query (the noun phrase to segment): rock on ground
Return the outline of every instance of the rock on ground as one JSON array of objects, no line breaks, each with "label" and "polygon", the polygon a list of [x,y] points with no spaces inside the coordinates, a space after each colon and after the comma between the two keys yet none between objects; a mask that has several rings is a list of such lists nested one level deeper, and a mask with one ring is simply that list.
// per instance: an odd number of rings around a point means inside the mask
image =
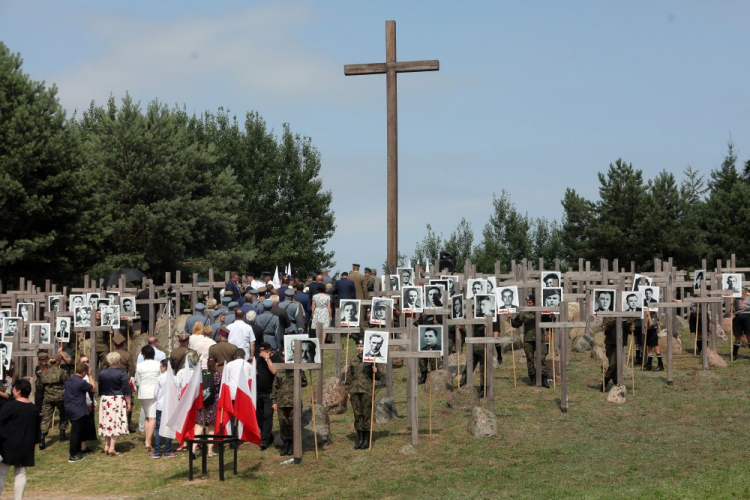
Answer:
[{"label": "rock on ground", "polygon": [[479,404],[479,396],[476,389],[472,386],[468,385],[463,385],[447,395],[447,404],[449,408],[455,409],[463,411],[468,411]]},{"label": "rock on ground", "polygon": [[568,321],[574,322],[578,322],[581,316],[580,315],[579,306],[578,302],[568,302]]},{"label": "rock on ground", "polygon": [[[448,362],[448,370],[451,374],[452,377],[456,377],[457,373],[457,367],[458,355],[455,353],[449,355]],[[465,371],[466,363],[466,358],[462,353],[461,357],[461,361],[460,372],[462,375]]]},{"label": "rock on ground", "polygon": [[[679,355],[683,354],[683,346],[682,341],[680,337],[673,337],[672,341],[673,355]],[[667,349],[667,337],[665,336],[659,338],[659,347],[664,356],[666,357]]]},{"label": "rock on ground", "polygon": [[497,435],[497,421],[495,416],[492,412],[480,407],[476,406],[471,409],[467,429],[470,435],[476,438],[490,437]]},{"label": "rock on ground", "polygon": [[577,337],[573,339],[572,346],[572,350],[575,352],[585,352],[591,350],[593,347],[593,340],[589,336],[584,334]]},{"label": "rock on ground", "polygon": [[[332,442],[330,428],[330,421],[328,415],[324,406],[315,404],[315,429],[317,433],[317,443],[318,447]],[[313,426],[312,411],[312,407],[308,406],[302,411],[302,442],[303,448],[314,448],[315,444]]]},{"label": "rock on ground", "polygon": [[395,406],[393,398],[384,398],[377,401],[375,411],[375,422],[379,424],[386,423],[399,417],[398,413]]},{"label": "rock on ground", "polygon": [[450,372],[446,370],[437,370],[428,373],[427,381],[424,388],[426,392],[431,389],[433,397],[442,397],[447,395],[454,390],[452,383],[452,376]]},{"label": "rock on ground", "polygon": [[599,362],[601,362],[604,358],[605,368],[607,363],[605,354],[604,350],[602,346],[597,345],[597,346],[592,349],[591,354],[591,358]]},{"label": "rock on ground", "polygon": [[622,404],[626,402],[627,390],[624,385],[616,385],[608,392],[607,403]]},{"label": "rock on ground", "polygon": [[727,362],[720,356],[716,353],[710,349],[707,349],[708,367],[716,367],[723,368],[727,367]]},{"label": "rock on ground", "polygon": [[347,412],[347,393],[344,385],[342,381],[335,377],[331,377],[324,380],[323,387],[323,405],[329,414],[341,414]]},{"label": "rock on ground", "polygon": [[689,331],[689,325],[688,320],[678,315],[675,316],[676,319],[675,330],[677,332],[685,331]]},{"label": "rock on ground", "polygon": [[406,455],[411,455],[415,454],[416,450],[415,449],[411,444],[407,444],[400,449],[400,453]]}]

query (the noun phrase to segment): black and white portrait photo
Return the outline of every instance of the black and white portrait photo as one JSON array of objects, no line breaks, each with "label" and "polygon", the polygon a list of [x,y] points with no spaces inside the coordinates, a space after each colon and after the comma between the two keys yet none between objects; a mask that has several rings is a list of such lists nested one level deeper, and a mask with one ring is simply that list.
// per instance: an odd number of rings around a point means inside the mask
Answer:
[{"label": "black and white portrait photo", "polygon": [[88,293],[86,296],[86,302],[88,306],[92,308],[92,311],[97,310],[97,306],[98,302],[101,297],[99,293]]},{"label": "black and white portrait photo", "polygon": [[451,297],[451,319],[456,319],[464,317],[464,300],[463,295],[455,295]]},{"label": "black and white portrait photo", "polygon": [[445,303],[446,289],[443,284],[430,284],[424,286],[425,292],[425,302],[424,307],[431,308],[443,308]]},{"label": "black and white portrait photo", "polygon": [[25,324],[29,322],[33,319],[33,311],[34,303],[18,303],[16,309],[17,307],[17,312],[16,316],[21,318]]},{"label": "black and white portrait photo", "polygon": [[50,327],[50,323],[31,323],[29,326],[29,342],[33,343],[38,342],[41,344],[47,344],[47,345],[51,343]]},{"label": "black and white portrait photo", "polygon": [[542,297],[543,299],[542,304],[547,307],[558,307],[563,299],[563,291],[562,287],[551,287],[547,288],[542,288]]},{"label": "black and white portrait photo", "polygon": [[289,363],[294,362],[294,342],[298,340],[306,340],[310,337],[306,334],[293,334],[289,335],[284,335],[284,358],[285,362]]},{"label": "black and white portrait photo", "polygon": [[119,300],[120,292],[116,291],[107,291],[106,294],[106,298],[109,299],[110,304],[115,305],[119,304]]},{"label": "black and white portrait photo", "polygon": [[11,316],[10,310],[0,310],[0,335],[1,333],[2,335],[4,326],[3,325],[3,319]]},{"label": "black and white portrait photo", "polygon": [[419,352],[436,351],[442,354],[443,338],[443,325],[419,325],[418,329],[419,341]]},{"label": "black and white portrait photo", "polygon": [[363,360],[364,362],[385,363],[387,362],[388,350],[388,343],[389,335],[386,331],[366,330],[364,340],[364,351]]},{"label": "black and white portrait photo", "polygon": [[633,282],[632,291],[638,291],[640,286],[651,286],[652,282],[652,278],[637,273],[634,275]]},{"label": "black and white portrait photo", "polygon": [[400,280],[399,275],[395,274],[391,274],[393,275],[389,275],[389,287],[387,288],[383,288],[392,291],[396,291],[400,290]]},{"label": "black and white portrait photo", "polygon": [[452,296],[457,294],[459,277],[455,276],[440,276],[440,279],[443,280],[448,281],[448,295]]},{"label": "black and white portrait photo", "polygon": [[696,290],[700,290],[703,282],[705,280],[706,270],[704,269],[698,269],[694,271],[694,278],[693,289]]},{"label": "black and white portrait photo", "polygon": [[110,303],[109,299],[105,298],[98,298],[96,302],[96,306],[95,310],[102,311],[108,306],[110,305]]},{"label": "black and white portrait photo", "polygon": [[2,324],[3,338],[7,339],[11,339],[18,334],[19,330],[19,321],[22,319],[19,317],[6,317],[2,319]]},{"label": "black and white portrait photo", "polygon": [[497,283],[496,278],[495,276],[489,276],[485,281],[485,293],[494,293],[495,288],[497,287]]},{"label": "black and white portrait photo", "polygon": [[80,307],[86,305],[86,296],[84,295],[77,294],[69,296],[69,304],[68,311],[74,311],[76,307]]},{"label": "black and white portrait photo", "polygon": [[473,278],[467,281],[467,293],[466,295],[467,299],[472,299],[475,295],[480,294],[484,294],[486,291],[485,279]]},{"label": "black and white portrait photo", "polygon": [[414,273],[413,269],[409,268],[397,268],[397,273],[399,277],[401,289],[405,286],[414,286],[415,281],[414,278]]},{"label": "black and white portrait photo", "polygon": [[594,299],[592,303],[593,305],[593,313],[600,312],[615,312],[615,305],[616,291],[609,289],[594,289],[593,292]]},{"label": "black and white portrait photo", "polygon": [[561,287],[561,273],[554,271],[547,271],[541,273],[541,282],[542,288],[554,288]]},{"label": "black and white portrait photo", "polygon": [[48,297],[48,312],[58,312],[62,311],[61,306],[65,297],[61,295],[54,295]]},{"label": "black and white portrait photo", "polygon": [[12,353],[12,343],[8,342],[0,342],[0,363],[3,366],[4,370],[8,370],[10,368],[10,364]]},{"label": "black and white portrait photo", "polygon": [[651,305],[658,302],[660,298],[660,291],[659,287],[653,286],[641,286],[639,290],[643,295],[643,306],[649,309],[649,311],[657,311],[657,309]]},{"label": "black and white portrait photo", "polygon": [[742,298],[742,279],[743,275],[738,273],[722,273],[722,288],[724,292],[723,296],[730,296],[737,298]]},{"label": "black and white portrait photo", "polygon": [[55,338],[62,342],[69,342],[71,334],[71,318],[67,317],[57,317],[55,327]]},{"label": "black and white portrait photo", "polygon": [[387,325],[387,316],[390,311],[391,317],[393,312],[394,300],[380,297],[374,297],[372,301],[370,319],[370,323],[374,325],[385,326]]},{"label": "black and white portrait photo", "polygon": [[512,286],[502,287],[503,286],[496,288],[496,295],[498,299],[497,305],[498,307],[498,313],[503,314],[513,313],[520,306],[518,290],[518,286]]},{"label": "black and white portrait photo", "polygon": [[117,305],[109,305],[102,308],[101,321],[101,326],[111,326],[115,328],[120,328],[120,307]]},{"label": "black and white portrait photo", "polygon": [[493,322],[497,322],[496,294],[478,294],[473,297],[474,303],[474,312],[475,318],[488,317],[493,317]]},{"label": "black and white portrait photo", "polygon": [[419,313],[423,312],[423,288],[416,286],[407,286],[402,288],[402,312],[407,313]]},{"label": "black and white portrait photo", "polygon": [[642,292],[638,291],[626,291],[622,293],[621,302],[621,310],[624,312],[643,312],[643,296]]},{"label": "black and white portrait photo", "polygon": [[348,299],[342,299],[340,302],[339,313],[340,311],[340,326],[345,327],[358,327],[360,323],[360,318],[359,320],[361,302],[360,300]]},{"label": "black and white portrait photo", "polygon": [[91,326],[91,319],[92,311],[94,311],[94,308],[90,306],[82,306],[74,309],[75,327],[87,327]]},{"label": "black and white portrait photo", "polygon": [[120,306],[123,313],[135,312],[136,300],[135,296],[120,296]]}]

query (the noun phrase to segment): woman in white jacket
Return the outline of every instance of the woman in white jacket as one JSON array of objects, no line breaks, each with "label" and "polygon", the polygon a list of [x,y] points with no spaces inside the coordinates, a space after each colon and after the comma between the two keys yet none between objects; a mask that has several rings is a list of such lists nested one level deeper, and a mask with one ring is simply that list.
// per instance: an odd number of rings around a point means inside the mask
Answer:
[{"label": "woman in white jacket", "polygon": [[137,395],[145,414],[145,446],[147,451],[152,451],[152,442],[155,430],[156,408],[156,401],[154,397],[154,389],[156,381],[160,374],[160,363],[154,359],[155,353],[154,348],[149,345],[145,345],[141,350],[144,360],[136,366],[135,384],[137,389]]}]

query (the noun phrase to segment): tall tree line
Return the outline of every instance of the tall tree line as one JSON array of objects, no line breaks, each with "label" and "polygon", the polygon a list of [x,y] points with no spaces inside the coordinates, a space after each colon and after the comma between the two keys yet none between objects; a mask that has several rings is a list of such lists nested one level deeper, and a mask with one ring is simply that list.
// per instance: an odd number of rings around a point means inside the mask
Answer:
[{"label": "tall tree line", "polygon": [[594,268],[598,267],[600,259],[617,260],[625,265],[634,260],[641,271],[653,269],[654,258],[667,259],[671,257],[677,267],[698,268],[704,258],[712,268],[717,259],[727,259],[734,253],[740,266],[750,266],[750,175],[750,159],[739,167],[734,143],[730,139],[722,165],[709,172],[708,180],[688,165],[679,181],[674,174],[663,170],[652,179],[644,180],[642,171],[621,159],[609,165],[607,171],[597,173],[599,184],[599,200],[588,200],[571,188],[567,188],[562,200],[563,216],[560,222],[539,218],[535,219],[519,211],[505,190],[492,199],[492,211],[477,243],[470,223],[463,219],[447,239],[435,233],[429,224],[423,240],[415,246],[414,260],[434,262],[441,249],[455,253],[457,269],[462,269],[467,258],[476,264],[479,272],[493,273],[496,260],[501,262],[502,272],[506,272],[511,260],[529,258],[535,267],[540,257],[549,263],[559,258],[563,269],[576,266],[579,258],[591,261]]},{"label": "tall tree line", "polygon": [[79,283],[84,272],[99,278],[121,267],[135,267],[158,279],[167,271],[204,272],[209,268],[257,271],[291,263],[294,270],[333,265],[333,254],[323,248],[335,229],[335,219],[330,207],[331,193],[322,189],[320,154],[308,137],[299,137],[286,123],[279,138],[270,130],[257,112],[249,113],[242,122],[223,109],[195,116],[178,107],[170,108],[155,100],[142,107],[127,95],[118,103],[113,96],[105,105],[92,105],[79,116],[68,119],[56,96],[57,88],[34,81],[22,71],[22,58],[0,42],[0,209],[4,215],[0,230],[0,276],[5,286],[13,286],[20,276],[38,281],[48,278],[60,283]]}]

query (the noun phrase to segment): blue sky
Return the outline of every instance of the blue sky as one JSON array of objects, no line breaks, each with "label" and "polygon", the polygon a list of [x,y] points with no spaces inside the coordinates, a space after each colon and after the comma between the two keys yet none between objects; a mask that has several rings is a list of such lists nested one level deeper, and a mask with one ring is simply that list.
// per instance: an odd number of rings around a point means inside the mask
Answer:
[{"label": "blue sky", "polygon": [[347,270],[352,262],[380,266],[385,260],[386,144],[385,79],[383,75],[344,77],[343,65],[385,61],[385,20],[396,21],[398,60],[439,59],[440,72],[399,74],[400,251],[410,256],[429,223],[446,238],[464,216],[473,226],[477,243],[492,210],[492,195],[506,189],[519,210],[535,217],[561,218],[564,188],[571,187],[590,199],[598,198],[597,174],[620,157],[643,171],[647,180],[664,168],[679,177],[688,164],[705,174],[720,164],[731,133],[743,162],[750,157],[750,99],[747,50],[750,45],[750,1],[588,1],[470,2],[442,1],[314,2],[82,1],[52,2],[0,0],[0,39],[24,58],[24,68],[33,78],[57,84],[61,101],[69,112],[87,108],[91,99],[103,104],[111,93],[120,99],[127,91],[143,104],[155,98],[197,112],[226,107],[239,117],[256,109],[277,132],[286,121],[294,132],[310,136],[322,155],[324,188],[332,190],[337,229],[328,246],[335,251],[336,269]]}]

